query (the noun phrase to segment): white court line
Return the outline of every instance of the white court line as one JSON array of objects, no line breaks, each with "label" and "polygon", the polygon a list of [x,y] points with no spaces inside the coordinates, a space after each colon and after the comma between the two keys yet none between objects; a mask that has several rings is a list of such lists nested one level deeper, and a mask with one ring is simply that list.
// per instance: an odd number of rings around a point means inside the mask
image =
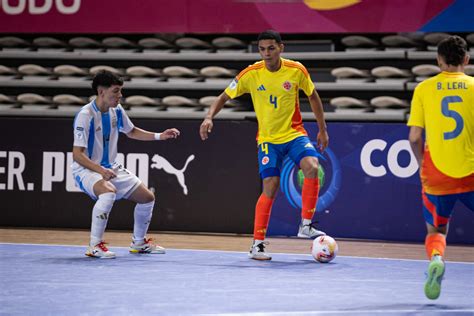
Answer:
[{"label": "white court line", "polygon": [[[226,253],[232,253],[247,254],[247,252],[238,251],[222,250],[214,250],[194,249],[178,248],[180,249],[172,248],[166,248],[166,250],[178,251],[201,252]],[[378,260],[403,261],[416,262],[428,262],[428,260],[414,259],[408,259],[386,258],[369,257],[349,256],[338,256],[336,257],[361,259]],[[0,245],[17,245],[40,246],[49,246],[68,247],[72,247],[87,248],[87,245],[76,245],[54,244],[44,244],[22,243],[10,243],[0,242]],[[296,256],[300,256],[311,257],[311,254],[287,253],[278,253],[272,252],[271,255]],[[448,263],[474,265],[474,262],[468,262],[448,261]],[[127,249],[130,247],[112,246],[110,248]]]},{"label": "white court line", "polygon": [[202,316],[209,315],[237,316],[238,315],[267,316],[272,315],[316,315],[339,314],[349,314],[347,315],[361,314],[365,315],[373,313],[380,313],[384,314],[393,313],[391,314],[406,313],[427,314],[431,315],[435,314],[456,313],[465,313],[474,312],[474,309],[470,309],[462,310],[458,309],[428,310],[411,309],[393,310],[346,310],[312,311],[303,311],[281,312],[257,312],[235,313],[228,313],[206,314],[198,314]]}]

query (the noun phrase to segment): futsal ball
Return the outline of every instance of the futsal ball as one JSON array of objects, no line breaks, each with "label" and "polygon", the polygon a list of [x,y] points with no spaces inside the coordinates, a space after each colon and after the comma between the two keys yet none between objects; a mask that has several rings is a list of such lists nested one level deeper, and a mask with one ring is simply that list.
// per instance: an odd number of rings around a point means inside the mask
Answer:
[{"label": "futsal ball", "polygon": [[338,246],[335,240],[331,236],[323,235],[325,236],[320,236],[314,239],[311,251],[313,256],[316,261],[323,263],[327,263],[331,261],[336,257],[338,250]]},{"label": "futsal ball", "polygon": [[[325,172],[323,167],[321,166],[323,165],[319,165],[318,170],[319,186],[321,189],[324,185],[325,181]],[[299,187],[302,188],[304,180],[304,175],[301,169],[300,168],[297,174],[297,179]]]}]

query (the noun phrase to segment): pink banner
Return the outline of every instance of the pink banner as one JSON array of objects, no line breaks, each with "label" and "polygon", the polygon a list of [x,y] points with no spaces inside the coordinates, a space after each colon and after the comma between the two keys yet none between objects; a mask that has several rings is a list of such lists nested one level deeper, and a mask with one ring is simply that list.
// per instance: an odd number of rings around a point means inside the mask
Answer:
[{"label": "pink banner", "polygon": [[416,31],[453,4],[456,0],[298,0],[291,1],[271,0],[194,0],[96,0],[0,0],[0,33],[164,33],[168,32],[199,33],[257,33],[270,27],[284,33],[355,32],[407,32]]}]

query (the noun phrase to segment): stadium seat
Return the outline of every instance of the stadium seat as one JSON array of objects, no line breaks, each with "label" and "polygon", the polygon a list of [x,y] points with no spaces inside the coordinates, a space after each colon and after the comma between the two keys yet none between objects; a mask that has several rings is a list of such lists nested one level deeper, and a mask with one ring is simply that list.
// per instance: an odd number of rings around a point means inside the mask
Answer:
[{"label": "stadium seat", "polygon": [[58,94],[60,95],[55,95],[52,99],[53,103],[57,105],[84,105],[88,102],[86,102],[86,98],[80,97],[70,94]]},{"label": "stadium seat", "polygon": [[38,37],[33,40],[32,44],[40,50],[50,50],[61,51],[65,51],[68,44],[65,42],[57,39],[53,37],[49,37],[45,36],[43,37]]},{"label": "stadium seat", "polygon": [[370,104],[375,107],[378,108],[407,108],[411,105],[405,100],[400,99],[392,96],[380,96],[373,98],[370,100]]},{"label": "stadium seat", "polygon": [[102,70],[106,70],[118,75],[123,75],[123,71],[122,70],[111,66],[103,65],[96,65],[98,66],[91,67],[89,70],[90,75],[94,76],[96,74],[100,71]]},{"label": "stadium seat", "polygon": [[25,64],[18,67],[18,72],[22,75],[22,79],[25,80],[43,80],[48,77],[52,74],[52,70],[36,64]]},{"label": "stadium seat", "polygon": [[470,64],[469,64],[465,66],[464,71],[465,69],[465,74],[466,74],[470,76],[474,76],[474,65]]},{"label": "stadium seat", "polygon": [[160,71],[146,66],[131,66],[133,67],[128,67],[125,72],[125,74],[131,77],[155,77],[155,78],[160,76]]},{"label": "stadium seat", "polygon": [[369,72],[367,70],[363,70],[351,67],[338,67],[340,68],[336,68],[331,71],[331,75],[336,78],[336,82],[343,82],[347,81],[354,82],[366,82],[371,80]]},{"label": "stadium seat", "polygon": [[22,93],[17,96],[17,102],[20,107],[25,110],[34,109],[32,110],[37,110],[48,109],[52,107],[52,101],[50,97],[43,96],[35,93]]},{"label": "stadium seat", "polygon": [[203,68],[198,72],[202,75],[202,76],[210,78],[214,78],[219,77],[229,78],[234,77],[237,73],[237,71],[233,69],[228,69],[223,67],[217,66],[208,66]]},{"label": "stadium seat", "polygon": [[450,34],[439,32],[435,32],[437,33],[426,33],[428,34],[424,35],[423,40],[428,43],[428,45],[436,47],[442,40],[450,36]]},{"label": "stadium seat", "polygon": [[53,71],[54,75],[58,76],[59,81],[60,80],[85,80],[88,75],[88,70],[83,68],[79,68],[79,67],[72,65],[59,65],[55,67],[54,66]]},{"label": "stadium seat", "polygon": [[330,105],[331,105],[337,108],[367,108],[369,104],[367,100],[363,100],[352,97],[342,96],[344,97],[340,97],[332,98],[330,101]]},{"label": "stadium seat", "polygon": [[247,44],[243,41],[239,39],[233,37],[225,36],[221,36],[223,37],[218,37],[212,40],[211,44],[216,48],[218,52],[233,51],[239,51],[243,52],[248,49]]},{"label": "stadium seat", "polygon": [[11,104],[15,103],[15,98],[11,96],[8,96],[4,94],[0,94],[0,104],[4,105],[7,104]]},{"label": "stadium seat", "polygon": [[420,82],[432,76],[437,74],[441,71],[439,67],[435,65],[429,64],[422,64],[420,65],[415,66],[411,69],[412,73],[416,76],[416,81]]},{"label": "stadium seat", "polygon": [[347,47],[346,50],[349,49],[355,49],[353,48],[359,49],[363,48],[364,49],[377,49],[375,48],[379,46],[379,43],[375,40],[365,36],[355,35],[348,35],[350,36],[346,36],[341,39],[342,44]]},{"label": "stadium seat", "polygon": [[157,106],[161,103],[157,100],[159,99],[154,99],[147,96],[141,95],[135,95],[127,97],[124,101],[124,104],[132,107],[143,106],[148,106],[148,107],[152,106]]},{"label": "stadium seat", "polygon": [[9,49],[7,50],[14,49],[27,50],[29,49],[31,44],[27,41],[26,40],[19,37],[13,36],[3,36],[5,37],[0,37],[0,47],[4,50]]},{"label": "stadium seat", "polygon": [[168,107],[193,107],[197,105],[197,102],[194,100],[183,96],[171,95],[172,96],[167,96],[162,99],[162,104]]},{"label": "stadium seat", "polygon": [[395,35],[389,35],[385,36],[381,39],[382,43],[386,46],[386,49],[416,49],[416,48],[421,46],[422,44],[418,41],[410,37],[399,34]]},{"label": "stadium seat", "polygon": [[474,44],[474,33],[471,33],[466,36],[466,40],[472,47]]},{"label": "stadium seat", "polygon": [[68,43],[74,50],[74,51],[83,52],[99,52],[103,51],[103,45],[98,41],[94,39],[89,37],[79,36],[80,37],[75,37],[70,39]]},{"label": "stadium seat", "polygon": [[187,51],[193,51],[197,50],[202,51],[210,51],[212,47],[211,44],[208,43],[200,39],[192,37],[181,37],[183,38],[179,38],[175,41],[175,45],[180,48],[181,53],[182,52]]},{"label": "stadium seat", "polygon": [[17,73],[16,69],[2,65],[0,65],[0,80],[9,80],[15,78],[15,77],[17,74]]},{"label": "stadium seat", "polygon": [[102,40],[102,43],[104,47],[109,48],[136,48],[137,46],[136,44],[129,40],[122,37],[114,36],[112,37],[107,37]]}]

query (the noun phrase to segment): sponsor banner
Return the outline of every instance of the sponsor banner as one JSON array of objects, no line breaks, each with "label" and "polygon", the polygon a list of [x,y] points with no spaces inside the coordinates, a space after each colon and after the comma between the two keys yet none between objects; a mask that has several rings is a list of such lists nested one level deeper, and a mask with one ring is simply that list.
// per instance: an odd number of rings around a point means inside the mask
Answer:
[{"label": "sponsor banner", "polygon": [[[330,147],[319,158],[322,171],[320,177],[322,184],[315,216],[319,228],[334,237],[424,242],[426,230],[422,212],[421,187],[418,172],[418,166],[407,139],[409,129],[404,124],[396,123],[329,123]],[[280,191],[273,206],[268,235],[296,236],[301,214],[301,187],[304,177],[290,160],[285,160],[282,170]],[[451,221],[448,238],[448,242],[461,243],[474,243],[474,214],[459,202],[455,207]],[[315,123],[304,124],[312,139],[316,139],[317,127]]]},{"label": "sponsor banner", "polygon": [[[87,1],[83,0],[0,0],[0,32],[5,33],[164,33],[172,32],[189,33],[257,33],[270,28],[275,29],[283,33],[372,32],[412,32],[422,30],[428,32],[439,31],[468,32],[474,30],[473,21],[470,15],[474,10],[474,3],[470,0],[419,0],[415,1],[401,0],[325,0],[265,1],[213,0],[190,1],[186,0],[141,0],[138,6],[135,1],[117,0]],[[370,19],[366,18],[370,11]]]},{"label": "sponsor banner", "polygon": [[[145,185],[155,192],[156,202],[150,230],[203,232],[248,233],[253,229],[254,206],[260,190],[256,152],[255,135],[257,130],[255,121],[216,121],[212,136],[205,142],[201,141],[198,132],[201,121],[171,120],[154,120],[132,119],[136,126],[153,131],[160,131],[174,126],[182,132],[177,140],[144,142],[129,139],[121,134],[117,161],[139,177]],[[73,119],[43,118],[24,118],[0,117],[0,197],[1,203],[0,226],[32,227],[89,228],[92,209],[94,201],[76,187],[71,173],[73,133],[72,129]],[[114,204],[107,229],[132,229],[134,204],[128,201],[118,201]]]}]

